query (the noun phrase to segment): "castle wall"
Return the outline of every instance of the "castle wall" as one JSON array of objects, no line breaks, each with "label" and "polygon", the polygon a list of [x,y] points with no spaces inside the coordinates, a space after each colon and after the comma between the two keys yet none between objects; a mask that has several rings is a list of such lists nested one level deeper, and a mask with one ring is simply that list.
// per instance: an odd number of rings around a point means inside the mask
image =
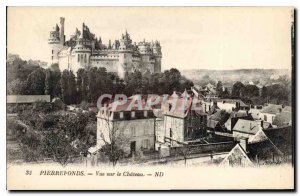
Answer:
[{"label": "castle wall", "polygon": [[105,69],[109,72],[117,72],[118,68],[118,63],[119,63],[118,59],[113,59],[97,58],[91,57],[90,62],[90,66],[95,67],[102,67],[107,68]]}]

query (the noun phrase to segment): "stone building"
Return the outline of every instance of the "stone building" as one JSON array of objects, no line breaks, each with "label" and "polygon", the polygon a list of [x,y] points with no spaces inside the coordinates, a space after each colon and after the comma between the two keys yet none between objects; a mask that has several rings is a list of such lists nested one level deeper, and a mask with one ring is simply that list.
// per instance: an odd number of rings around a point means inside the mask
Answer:
[{"label": "stone building", "polygon": [[[103,145],[112,142],[114,137],[116,142],[119,142],[119,146],[128,154],[136,154],[140,152],[151,152],[155,150],[155,128],[157,125],[157,119],[153,112],[153,108],[145,109],[140,109],[136,108],[128,109],[128,106],[132,103],[132,98],[129,98],[125,104],[119,105],[115,109],[113,108],[114,102],[111,103],[105,106],[100,109],[97,115],[97,149],[100,149]],[[145,108],[145,102],[143,102],[143,108]]]},{"label": "stone building", "polygon": [[76,29],[75,33],[71,35],[69,40],[66,40],[64,33],[64,24],[65,20],[62,16],[60,19],[60,26],[56,25],[50,33],[48,43],[50,47],[49,60],[49,64],[58,63],[61,70],[68,69],[76,73],[79,68],[94,67],[105,67],[107,71],[117,73],[122,78],[124,77],[126,72],[132,72],[136,70],[143,72],[148,71],[152,73],[156,73],[161,72],[161,62],[162,56],[160,41],[150,42],[142,41],[137,44],[132,42],[131,38],[127,31],[123,34],[119,40],[111,41],[106,45],[102,43],[101,37],[97,38],[95,34],[91,33],[88,27],[83,23],[80,30]]}]

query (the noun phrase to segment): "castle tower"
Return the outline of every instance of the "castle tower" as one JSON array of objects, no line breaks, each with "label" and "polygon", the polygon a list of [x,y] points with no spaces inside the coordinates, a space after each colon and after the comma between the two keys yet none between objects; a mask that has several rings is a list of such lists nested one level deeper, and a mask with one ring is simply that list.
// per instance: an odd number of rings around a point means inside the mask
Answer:
[{"label": "castle tower", "polygon": [[139,70],[143,72],[149,70],[151,73],[154,72],[154,64],[151,64],[152,51],[151,50],[150,43],[146,42],[144,38],[143,42],[140,42],[138,45],[138,50],[141,56],[141,70]]},{"label": "castle tower", "polygon": [[162,55],[160,43],[157,41],[155,41],[155,42],[152,49],[153,53],[155,57],[155,61],[154,70],[155,73],[160,73],[161,71],[161,63]]},{"label": "castle tower", "polygon": [[65,39],[64,30],[64,26],[65,18],[64,17],[60,17],[60,41],[62,45],[64,45]]},{"label": "castle tower", "polygon": [[120,78],[124,78],[126,73],[127,72],[131,71],[132,67],[132,52],[133,54],[132,47],[132,39],[131,41],[130,36],[127,32],[127,29],[125,35],[123,33],[120,40],[120,44],[118,49],[119,51],[119,58],[118,71],[117,71]]},{"label": "castle tower", "polygon": [[84,23],[83,22],[82,29],[81,33],[79,37],[76,41],[76,45],[73,50],[73,51],[75,55],[74,64],[72,68],[73,72],[78,72],[76,71],[80,68],[85,68],[89,66],[90,62],[90,57],[92,50],[92,45],[91,41],[87,36],[89,35],[87,31],[87,29]]},{"label": "castle tower", "polygon": [[60,29],[56,23],[56,25],[51,32],[50,30],[50,36],[48,40],[49,48],[50,49],[49,56],[50,57],[49,62],[48,60],[49,65],[56,63],[60,63],[57,61],[59,61],[58,54],[61,49],[63,45],[61,42],[60,37]]}]

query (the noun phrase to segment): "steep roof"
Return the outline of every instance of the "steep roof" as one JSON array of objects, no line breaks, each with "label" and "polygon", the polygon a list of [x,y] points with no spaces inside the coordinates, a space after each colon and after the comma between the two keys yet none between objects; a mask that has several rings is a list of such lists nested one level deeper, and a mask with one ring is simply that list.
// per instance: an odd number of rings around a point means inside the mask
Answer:
[{"label": "steep roof", "polygon": [[235,125],[233,129],[233,131],[237,131],[245,133],[254,134],[255,134],[261,129],[260,122],[248,120],[243,119],[239,119]]},{"label": "steep roof", "polygon": [[291,112],[285,111],[282,112],[277,114],[276,115],[274,119],[273,124],[278,126],[280,127],[284,125],[288,125],[291,121],[292,120],[292,116]]},{"label": "steep roof", "polygon": [[292,154],[293,144],[293,131],[292,126],[283,126],[285,127],[273,128],[272,128],[264,130],[264,132],[269,139],[271,140],[274,145],[280,149],[280,151],[286,154]]},{"label": "steep roof", "polygon": [[249,110],[249,114],[255,119],[259,119],[260,117],[261,110],[257,109],[253,109],[253,108]]},{"label": "steep roof", "polygon": [[264,107],[261,111],[261,113],[275,114],[279,113],[279,110],[282,109],[282,105],[269,104],[268,106]]},{"label": "steep roof", "polygon": [[221,165],[238,166],[252,166],[253,164],[252,162],[247,155],[247,154],[240,144],[236,144],[236,145],[226,156],[221,163]]},{"label": "steep roof", "polygon": [[249,138],[248,142],[251,143],[255,143],[264,141],[269,139],[266,135],[263,130],[259,130],[255,135]]},{"label": "steep roof", "polygon": [[[166,115],[182,118],[185,118],[187,115],[191,107],[192,103],[193,100],[191,98],[187,99],[185,99],[179,98],[177,101],[175,106],[171,106],[171,108],[170,110],[166,112]],[[173,107],[175,108],[172,108]]]}]

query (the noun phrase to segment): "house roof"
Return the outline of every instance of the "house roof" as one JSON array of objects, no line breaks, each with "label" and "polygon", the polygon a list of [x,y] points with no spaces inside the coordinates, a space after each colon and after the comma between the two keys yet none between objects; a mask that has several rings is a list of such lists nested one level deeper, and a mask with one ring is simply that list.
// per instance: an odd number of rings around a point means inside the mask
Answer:
[{"label": "house roof", "polygon": [[[108,109],[116,112],[127,111],[131,111],[144,110],[142,109],[146,108],[147,104],[146,100],[140,95],[135,95],[128,98],[125,103],[121,103],[124,101],[122,100],[118,100],[113,102],[108,105]],[[141,104],[141,108],[138,107],[138,103],[140,102]],[[149,110],[152,110],[152,107],[149,107]],[[114,109],[113,106],[116,105],[116,106]]]},{"label": "house roof", "polygon": [[255,135],[249,138],[248,142],[251,143],[255,143],[264,141],[269,139],[266,135],[263,130],[259,130]]},{"label": "house roof", "polygon": [[210,128],[214,129],[217,125],[219,122],[219,121],[211,119],[208,119],[207,122],[207,127]]},{"label": "house roof", "polygon": [[259,119],[260,117],[261,110],[255,109],[253,109],[253,108],[249,110],[249,114],[255,119]]},{"label": "house roof", "polygon": [[287,125],[291,122],[292,116],[291,112],[287,112],[283,111],[283,112],[276,114],[276,115],[274,119],[273,124],[278,126],[280,127],[284,125]]},{"label": "house roof", "polygon": [[280,149],[275,145],[274,144],[270,139],[267,139],[260,142],[250,143],[247,147],[248,155],[250,159],[254,161],[256,158],[257,155],[261,161],[262,158],[263,159],[270,159],[274,153],[282,155],[282,153]]},{"label": "house roof", "polygon": [[269,139],[271,140],[274,145],[280,149],[280,151],[286,154],[292,154],[293,144],[293,131],[292,126],[283,126],[285,127],[272,128],[264,130],[264,132]]},{"label": "house roof", "polygon": [[264,107],[261,111],[261,113],[275,114],[279,113],[279,109],[282,109],[282,105],[269,104],[268,106]]},{"label": "house roof", "polygon": [[212,115],[213,114],[220,109],[217,105],[213,104],[208,112],[209,115]]},{"label": "house roof", "polygon": [[225,103],[230,103],[235,104],[237,101],[239,103],[241,107],[245,107],[249,106],[242,101],[243,100],[237,99],[223,99],[220,101],[225,101]]},{"label": "house roof", "polygon": [[[240,144],[236,144],[232,150],[228,153],[221,163],[221,165],[231,164],[230,163],[230,161],[232,165],[234,165],[247,166],[253,165],[252,161],[251,161],[247,155],[247,154]],[[239,165],[242,163],[244,165]]]},{"label": "house roof", "polygon": [[244,117],[248,116],[247,112],[245,111],[240,110],[238,111],[231,111],[230,114],[230,118],[237,117]]},{"label": "house roof", "polygon": [[40,101],[45,102],[50,102],[50,95],[7,95],[7,103],[32,103]]},{"label": "house roof", "polygon": [[255,134],[261,129],[260,122],[249,120],[242,119],[238,119],[238,120],[233,129],[233,131],[237,131],[245,133],[254,134]]},{"label": "house roof", "polygon": [[285,106],[282,110],[282,112],[292,112],[292,110],[291,106]]},{"label": "house roof", "polygon": [[[165,113],[167,115],[181,118],[185,118],[187,115],[191,107],[192,103],[193,100],[191,98],[187,99],[179,98],[178,99],[175,106],[171,106],[170,110]],[[176,107],[174,108],[172,108],[172,107]]]}]

